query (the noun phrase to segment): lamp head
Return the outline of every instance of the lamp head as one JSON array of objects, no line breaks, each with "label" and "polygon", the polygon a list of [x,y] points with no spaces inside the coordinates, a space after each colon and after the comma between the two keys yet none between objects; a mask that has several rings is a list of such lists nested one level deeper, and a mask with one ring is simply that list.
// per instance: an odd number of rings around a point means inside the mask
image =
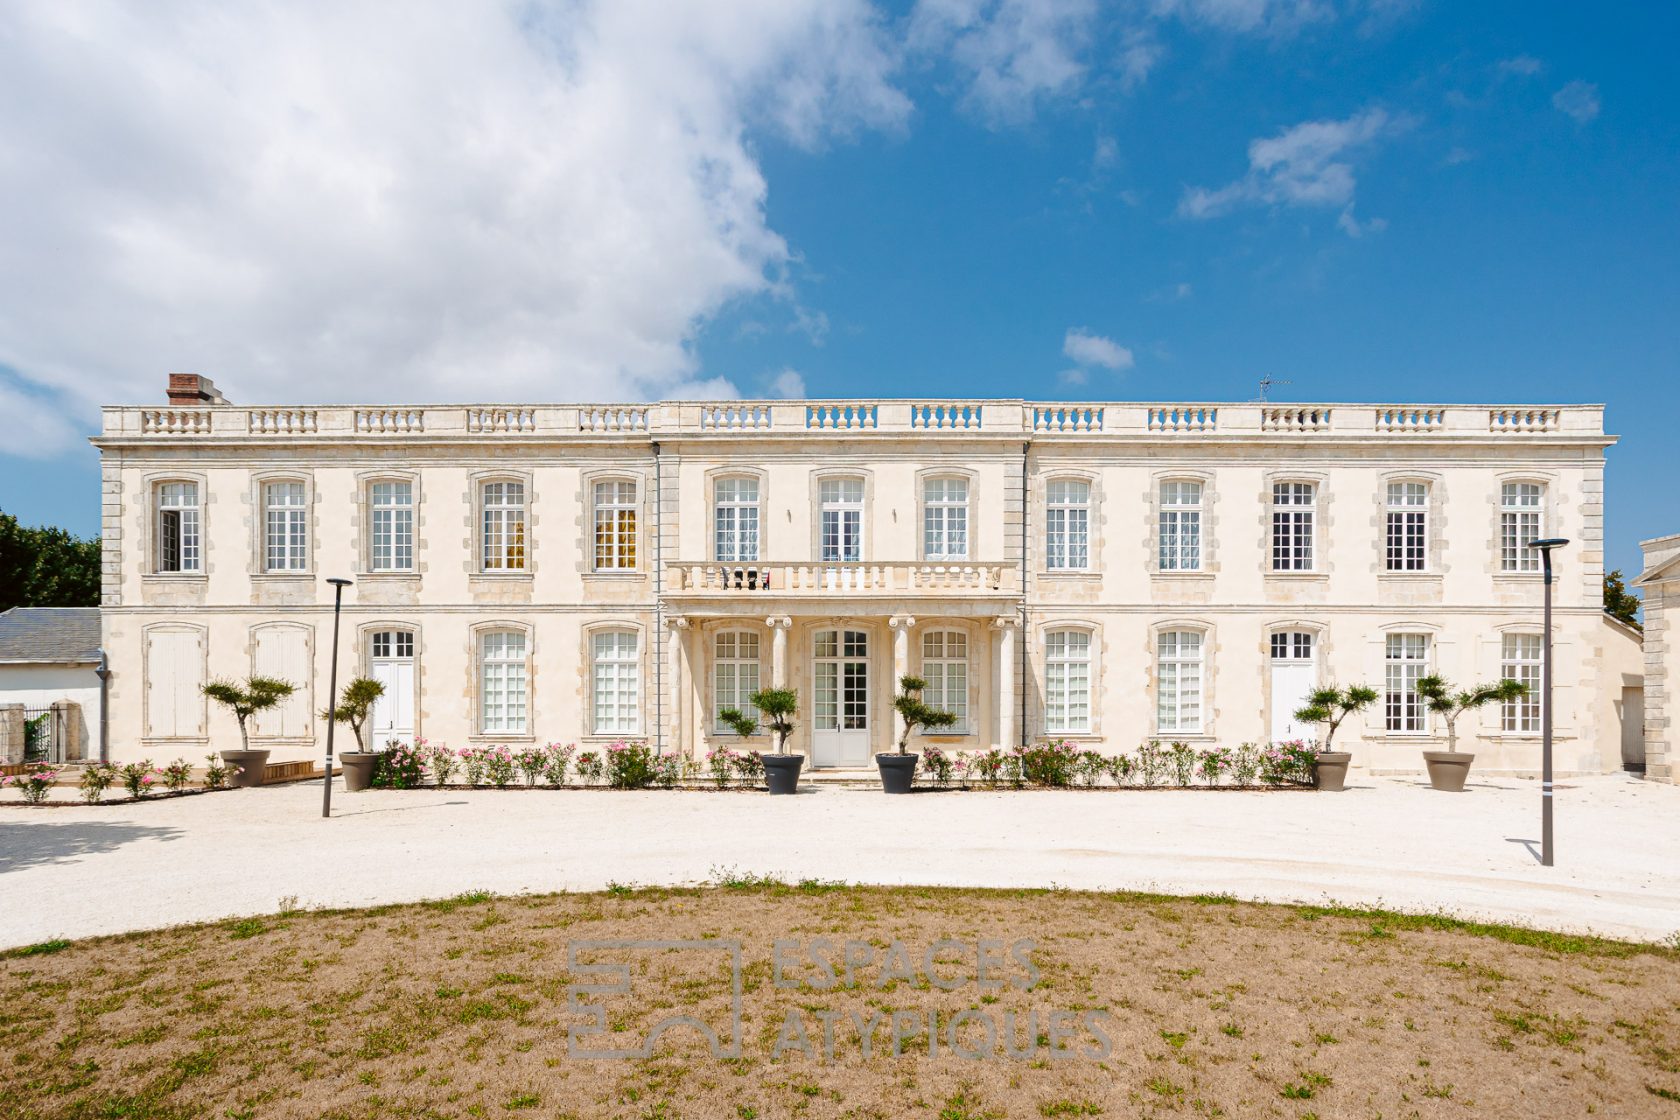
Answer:
[{"label": "lamp head", "polygon": [[329,578],[326,582],[336,587],[346,587],[352,585],[352,580],[344,578]]},{"label": "lamp head", "polygon": [[1570,543],[1569,539],[1559,538],[1548,538],[1535,540],[1528,542],[1526,547],[1539,550],[1543,552],[1548,552],[1553,549],[1563,547]]}]

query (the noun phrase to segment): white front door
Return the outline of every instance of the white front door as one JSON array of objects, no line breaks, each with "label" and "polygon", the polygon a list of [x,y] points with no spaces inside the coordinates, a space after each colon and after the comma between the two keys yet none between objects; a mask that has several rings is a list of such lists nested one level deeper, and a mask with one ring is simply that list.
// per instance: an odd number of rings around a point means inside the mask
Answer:
[{"label": "white front door", "polygon": [[382,751],[391,741],[412,744],[415,734],[415,682],[414,637],[412,631],[382,631],[371,634],[370,661],[370,676],[384,686],[384,692],[375,702],[367,727],[367,748]]},{"label": "white front door", "polygon": [[1314,726],[1297,722],[1293,714],[1304,705],[1317,683],[1314,634],[1302,631],[1288,631],[1271,634],[1270,687],[1271,725],[1271,741],[1313,740],[1316,733]]},{"label": "white front door", "polygon": [[814,692],[812,754],[812,767],[861,767],[868,764],[870,756],[870,707],[868,633],[851,630],[827,630],[816,633],[814,644]]}]

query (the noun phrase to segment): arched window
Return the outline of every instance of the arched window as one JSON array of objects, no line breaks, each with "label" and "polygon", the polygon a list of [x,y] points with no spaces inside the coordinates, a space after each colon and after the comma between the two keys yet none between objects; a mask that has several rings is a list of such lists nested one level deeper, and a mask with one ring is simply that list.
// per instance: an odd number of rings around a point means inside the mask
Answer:
[{"label": "arched window", "polygon": [[414,568],[413,553],[414,523],[413,484],[406,480],[379,480],[369,486],[370,524],[371,528],[369,561],[371,571],[410,571]]},{"label": "arched window", "polygon": [[640,729],[640,666],[638,633],[630,630],[606,630],[593,633],[591,640],[593,688],[593,729],[595,734],[634,734]]},{"label": "arched window", "polygon": [[1193,480],[1169,480],[1161,483],[1159,522],[1159,568],[1163,571],[1197,571],[1201,569],[1202,508],[1203,484]]},{"label": "arched window", "polygon": [[481,636],[480,731],[485,734],[525,734],[527,730],[528,647],[526,634],[522,630],[485,631]]},{"label": "arched window", "polygon": [[1091,726],[1091,634],[1084,630],[1053,630],[1045,635],[1046,654],[1045,679],[1046,731],[1076,733],[1089,731]]},{"label": "arched window", "polygon": [[190,481],[173,481],[160,484],[156,489],[157,572],[198,573],[201,569],[201,544],[199,490],[197,483]]},{"label": "arched window", "polygon": [[819,481],[820,542],[821,560],[827,562],[859,561],[862,557],[862,520],[865,497],[865,484],[863,478],[824,478]]},{"label": "arched window", "polygon": [[760,689],[760,636],[757,632],[729,630],[716,635],[714,649],[714,717],[716,729],[725,730],[729,727],[716,714],[731,707],[755,720],[760,717],[750,698]]},{"label": "arched window", "polygon": [[951,728],[952,733],[965,733],[968,726],[968,635],[961,630],[936,630],[923,633],[922,646],[922,676],[927,685],[923,695],[924,702],[935,709],[947,711],[957,716],[957,721]]},{"label": "arched window", "polygon": [[1430,637],[1427,633],[1390,633],[1385,640],[1385,695],[1384,699],[1385,727],[1389,732],[1423,733],[1428,731],[1427,707],[1416,689],[1417,680],[1429,673]]},{"label": "arched window", "polygon": [[1502,707],[1502,729],[1507,732],[1538,733],[1541,729],[1541,678],[1543,643],[1541,634],[1507,633],[1502,636],[1500,677],[1517,681],[1529,687],[1525,696],[1503,702]]},{"label": "arched window", "polygon": [[1157,637],[1157,730],[1163,734],[1201,732],[1204,722],[1204,636],[1199,630],[1162,631]]},{"label": "arched window", "polygon": [[524,483],[520,481],[496,480],[483,483],[481,491],[481,562],[484,571],[522,571],[526,566],[526,512]]},{"label": "arched window", "polygon": [[1392,572],[1422,572],[1427,568],[1428,546],[1428,517],[1429,489],[1426,483],[1418,481],[1397,481],[1388,483],[1386,493],[1385,570]]},{"label": "arched window", "polygon": [[596,571],[634,570],[636,566],[637,504],[637,486],[633,480],[603,480],[594,485],[594,567]]},{"label": "arched window", "polygon": [[754,477],[718,478],[714,485],[714,532],[716,560],[725,563],[756,562],[759,558],[760,523],[760,481]]},{"label": "arched window", "polygon": [[1046,485],[1046,567],[1051,570],[1081,570],[1089,566],[1090,483],[1079,479],[1052,479]]},{"label": "arched window", "polygon": [[304,571],[308,568],[307,487],[302,481],[282,480],[264,483],[262,491],[264,511],[264,570],[271,572]]},{"label": "arched window", "polygon": [[1504,482],[1501,488],[1499,541],[1501,557],[1500,568],[1504,573],[1528,573],[1541,571],[1541,559],[1538,550],[1528,548],[1528,542],[1542,538],[1545,489],[1539,482]]},{"label": "arched window", "polygon": [[966,560],[969,554],[968,512],[969,488],[967,479],[958,477],[924,479],[923,509],[924,560]]},{"label": "arched window", "polygon": [[1312,482],[1276,482],[1272,489],[1272,570],[1277,571],[1312,571],[1314,567],[1314,538],[1317,488]]}]

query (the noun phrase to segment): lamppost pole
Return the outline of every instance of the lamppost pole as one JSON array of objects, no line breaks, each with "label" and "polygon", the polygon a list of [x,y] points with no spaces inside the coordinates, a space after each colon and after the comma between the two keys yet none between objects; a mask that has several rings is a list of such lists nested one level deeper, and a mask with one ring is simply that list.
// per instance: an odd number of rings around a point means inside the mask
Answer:
[{"label": "lamppost pole", "polygon": [[323,818],[330,818],[334,746],[334,732],[337,721],[334,717],[337,701],[336,679],[339,642],[339,627],[343,589],[351,585],[351,581],[343,578],[331,578],[327,582],[333,586],[335,591],[332,648],[330,663],[328,707],[328,724],[326,738],[326,754],[323,784]]},{"label": "lamppost pole", "polygon": [[1541,864],[1549,868],[1554,864],[1553,798],[1553,677],[1552,594],[1553,572],[1552,551],[1569,543],[1567,539],[1553,538],[1529,542],[1529,547],[1539,550],[1542,556],[1544,589],[1543,598],[1542,723],[1542,809]]}]

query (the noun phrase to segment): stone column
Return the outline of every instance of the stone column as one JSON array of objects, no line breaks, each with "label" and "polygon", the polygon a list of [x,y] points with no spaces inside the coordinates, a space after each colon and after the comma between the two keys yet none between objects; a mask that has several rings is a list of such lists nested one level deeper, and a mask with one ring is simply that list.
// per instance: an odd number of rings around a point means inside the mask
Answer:
[{"label": "stone column", "polygon": [[772,632],[772,663],[771,688],[782,689],[788,687],[788,636],[792,621],[791,617],[783,616],[774,616],[767,619],[766,623]]},{"label": "stone column", "polygon": [[25,728],[24,705],[15,703],[0,705],[0,764],[15,765],[23,761],[25,749]]},{"label": "stone column", "polygon": [[998,694],[997,703],[999,747],[1007,751],[1017,745],[1015,720],[1017,707],[1015,696],[1015,637],[1018,620],[1010,615],[994,619],[993,626],[997,633]]},{"label": "stone column", "polygon": [[684,724],[682,716],[682,698],[684,690],[683,674],[684,664],[683,635],[689,625],[689,620],[683,617],[667,618],[668,633],[666,653],[671,736],[670,740],[672,754],[684,754]]},{"label": "stone column", "polygon": [[[889,625],[893,632],[893,676],[889,692],[892,698],[898,695],[900,679],[909,673],[909,634],[915,623],[914,617],[901,615],[889,618]],[[894,746],[904,736],[905,724],[895,707],[893,720]]]},{"label": "stone column", "polygon": [[83,730],[80,704],[69,700],[60,700],[52,704],[53,719],[62,749],[62,761],[79,761],[83,759],[82,740]]}]

